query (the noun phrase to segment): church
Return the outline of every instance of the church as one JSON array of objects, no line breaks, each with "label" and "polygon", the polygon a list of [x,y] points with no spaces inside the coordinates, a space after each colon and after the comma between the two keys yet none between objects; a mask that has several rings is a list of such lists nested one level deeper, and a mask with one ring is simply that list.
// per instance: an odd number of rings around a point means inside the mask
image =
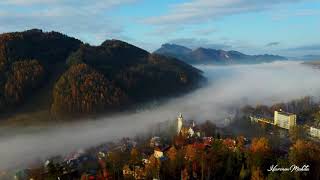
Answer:
[{"label": "church", "polygon": [[189,123],[185,121],[181,113],[180,112],[179,117],[178,115],[176,125],[177,129],[177,135],[181,135],[185,137],[191,138],[192,137],[200,137],[201,135],[199,128],[198,128],[194,122],[195,121],[189,122]]}]

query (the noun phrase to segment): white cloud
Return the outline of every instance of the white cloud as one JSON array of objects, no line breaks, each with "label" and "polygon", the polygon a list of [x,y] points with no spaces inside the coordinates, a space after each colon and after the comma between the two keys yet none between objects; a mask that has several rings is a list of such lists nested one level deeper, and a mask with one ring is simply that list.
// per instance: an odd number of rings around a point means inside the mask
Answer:
[{"label": "white cloud", "polygon": [[32,28],[39,28],[48,31],[54,30],[55,31],[59,31],[76,37],[87,42],[97,44],[108,38],[119,38],[123,37],[124,26],[121,23],[122,19],[119,17],[114,17],[108,16],[108,13],[120,6],[136,2],[139,0],[114,0],[102,1],[98,0],[86,1],[71,0],[67,1],[59,0],[32,0],[28,1],[22,0],[4,0],[0,2],[0,25],[1,23],[0,32],[21,31]]},{"label": "white cloud", "polygon": [[39,0],[2,0],[0,3],[1,4],[5,5],[24,6],[43,5],[51,5],[68,6],[72,7],[91,6],[95,6],[103,8],[116,6],[119,5],[125,4],[137,1],[138,0],[110,0],[106,1],[96,0],[92,0],[88,1],[84,0]]},{"label": "white cloud", "polygon": [[194,33],[200,36],[207,36],[212,34],[218,32],[218,29],[216,28],[210,27],[212,28],[208,28],[198,29],[193,31]]},{"label": "white cloud", "polygon": [[43,4],[49,4],[56,3],[60,0],[2,0],[0,3],[0,4],[9,5],[28,5]]},{"label": "white cloud", "polygon": [[293,3],[303,1],[301,0],[190,0],[192,1],[172,5],[168,13],[164,15],[145,19],[144,23],[160,25],[169,24],[197,23],[208,21],[217,18],[224,16],[245,13],[265,10],[270,9],[276,5],[288,3]]}]

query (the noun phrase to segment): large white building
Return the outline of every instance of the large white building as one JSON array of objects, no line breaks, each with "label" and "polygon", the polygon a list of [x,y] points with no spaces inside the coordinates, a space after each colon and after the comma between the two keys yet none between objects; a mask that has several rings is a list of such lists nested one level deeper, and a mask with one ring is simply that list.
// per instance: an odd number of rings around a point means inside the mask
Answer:
[{"label": "large white building", "polygon": [[285,129],[289,129],[294,126],[296,126],[296,119],[297,119],[295,114],[284,112],[280,110],[281,111],[275,111],[274,114],[274,125],[278,126]]}]

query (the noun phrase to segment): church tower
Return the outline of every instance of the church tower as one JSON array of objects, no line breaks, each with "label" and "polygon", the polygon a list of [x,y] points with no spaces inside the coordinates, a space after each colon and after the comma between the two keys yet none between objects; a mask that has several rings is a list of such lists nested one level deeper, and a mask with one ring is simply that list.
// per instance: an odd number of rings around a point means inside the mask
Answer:
[{"label": "church tower", "polygon": [[183,126],[183,122],[184,120],[182,114],[180,113],[177,119],[177,134],[179,134]]}]

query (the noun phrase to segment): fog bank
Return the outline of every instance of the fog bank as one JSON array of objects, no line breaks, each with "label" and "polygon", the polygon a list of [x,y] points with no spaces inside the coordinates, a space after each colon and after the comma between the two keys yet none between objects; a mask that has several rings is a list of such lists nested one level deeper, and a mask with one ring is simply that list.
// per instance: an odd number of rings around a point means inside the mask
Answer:
[{"label": "fog bank", "polygon": [[137,112],[125,113],[104,118],[97,121],[87,121],[79,123],[53,127],[48,130],[25,134],[17,134],[16,136],[5,138],[0,138],[0,170],[2,169],[26,165],[36,159],[41,159],[50,156],[77,150],[77,149],[89,147],[104,142],[127,136],[133,136],[137,133],[145,130],[152,124],[169,120],[174,120],[180,111],[188,119],[193,119],[198,121],[211,120],[220,125],[224,124],[224,120],[229,114],[231,107],[239,107],[248,104],[252,105],[261,104],[270,105],[279,102],[287,101],[306,96],[311,96],[318,97],[320,94],[320,70],[311,68],[300,64],[300,62],[273,62],[275,63],[252,65],[212,66],[197,66],[204,71],[204,75],[208,78],[208,85],[189,94],[182,97],[172,99],[169,101],[158,106],[149,106],[145,108],[137,110]]}]

